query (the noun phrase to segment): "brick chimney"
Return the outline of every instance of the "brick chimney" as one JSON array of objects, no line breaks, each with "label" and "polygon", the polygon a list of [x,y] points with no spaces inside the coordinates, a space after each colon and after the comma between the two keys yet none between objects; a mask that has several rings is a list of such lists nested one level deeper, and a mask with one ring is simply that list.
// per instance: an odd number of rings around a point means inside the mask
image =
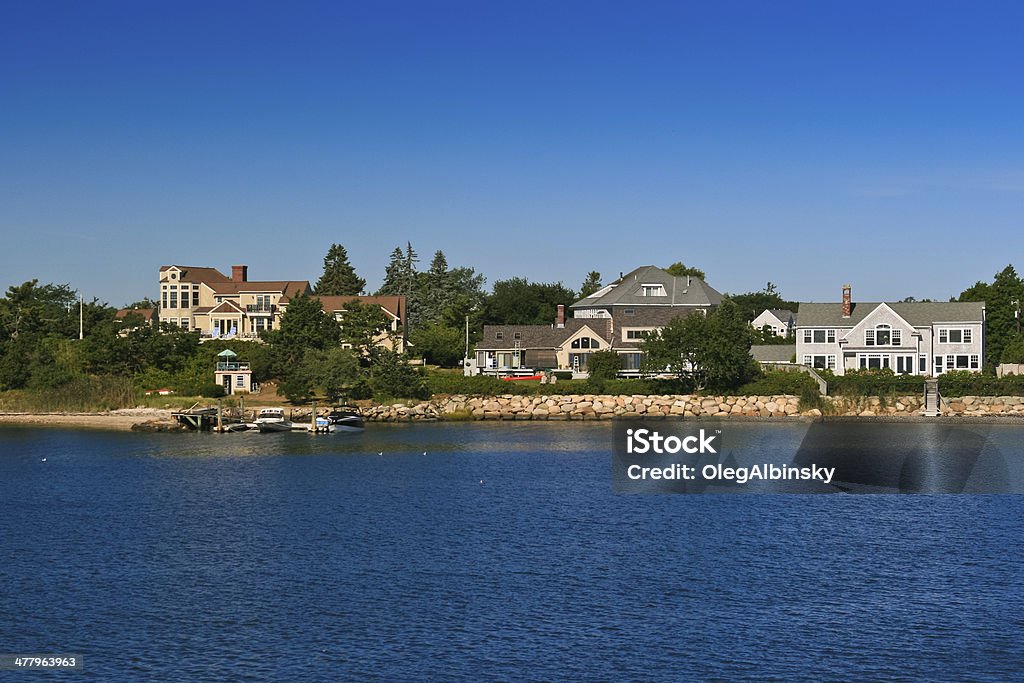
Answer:
[{"label": "brick chimney", "polygon": [[232,271],[231,280],[235,282],[247,282],[247,265],[232,265]]},{"label": "brick chimney", "polygon": [[565,308],[564,304],[558,304],[557,309],[556,328],[564,328],[565,324]]},{"label": "brick chimney", "polygon": [[844,318],[848,318],[851,316],[852,310],[851,285],[845,284],[842,289],[842,314]]}]

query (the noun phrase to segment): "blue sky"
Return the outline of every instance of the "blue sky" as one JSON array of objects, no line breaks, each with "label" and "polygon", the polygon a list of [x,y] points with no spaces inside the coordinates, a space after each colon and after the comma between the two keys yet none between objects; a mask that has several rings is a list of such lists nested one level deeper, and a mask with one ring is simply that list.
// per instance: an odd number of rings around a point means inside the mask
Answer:
[{"label": "blue sky", "polygon": [[32,278],[65,283],[117,305],[155,293],[159,265],[249,266],[251,279],[316,279],[329,243],[344,243],[358,271],[375,289],[392,248],[411,240],[426,265],[435,249],[444,249],[450,264],[474,266],[492,281],[516,275],[577,286],[591,269],[611,278],[638,265],[682,261],[706,269],[710,284],[728,293],[758,290],[770,279],[789,299],[838,301],[841,284],[853,283],[855,299],[945,298],[1021,259],[1024,188],[1024,57],[1019,38],[1024,9],[1019,3],[959,2],[466,2],[301,3],[73,2],[6,3],[0,36],[0,288]]}]

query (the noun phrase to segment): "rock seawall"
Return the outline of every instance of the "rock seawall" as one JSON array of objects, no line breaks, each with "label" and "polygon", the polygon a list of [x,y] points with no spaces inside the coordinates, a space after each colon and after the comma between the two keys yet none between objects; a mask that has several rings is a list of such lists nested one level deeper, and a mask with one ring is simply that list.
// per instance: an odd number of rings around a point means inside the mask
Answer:
[{"label": "rock seawall", "polygon": [[[903,396],[885,400],[875,397],[850,399],[843,397],[825,398],[823,409],[813,408],[801,411],[799,397],[787,395],[767,396],[693,396],[601,395],[481,396],[451,395],[415,404],[397,403],[371,406],[363,411],[369,421],[390,422],[422,420],[606,420],[620,416],[681,417],[819,417],[823,414],[851,416],[919,416],[923,413],[922,396]],[[1024,416],[1024,397],[964,397],[944,400],[943,415],[982,416]]]}]

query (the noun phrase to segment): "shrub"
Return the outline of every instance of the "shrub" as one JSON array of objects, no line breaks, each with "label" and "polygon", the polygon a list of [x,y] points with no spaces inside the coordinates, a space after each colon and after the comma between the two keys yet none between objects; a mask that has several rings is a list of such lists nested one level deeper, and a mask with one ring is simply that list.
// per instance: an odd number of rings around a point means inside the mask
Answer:
[{"label": "shrub", "polygon": [[735,394],[748,396],[753,395],[767,396],[776,395],[798,395],[803,396],[804,391],[819,394],[818,384],[810,375],[799,371],[774,370],[764,372],[763,376],[742,386],[737,390]]}]

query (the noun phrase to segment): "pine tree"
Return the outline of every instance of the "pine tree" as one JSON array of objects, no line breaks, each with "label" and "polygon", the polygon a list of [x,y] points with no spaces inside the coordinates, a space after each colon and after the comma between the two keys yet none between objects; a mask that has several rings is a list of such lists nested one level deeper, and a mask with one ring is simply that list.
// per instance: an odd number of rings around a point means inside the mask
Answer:
[{"label": "pine tree", "polygon": [[384,280],[380,288],[377,290],[376,295],[381,296],[391,296],[403,294],[406,286],[407,280],[405,275],[406,269],[406,263],[405,255],[400,247],[396,247],[392,253],[388,265],[386,266]]},{"label": "pine tree", "polygon": [[584,298],[601,289],[601,274],[596,271],[589,272],[581,287],[580,297]]},{"label": "pine tree", "polygon": [[349,262],[346,249],[341,244],[332,244],[325,257],[323,273],[316,285],[315,292],[319,295],[359,295],[363,290],[366,283],[365,279],[358,277],[353,267]]}]

